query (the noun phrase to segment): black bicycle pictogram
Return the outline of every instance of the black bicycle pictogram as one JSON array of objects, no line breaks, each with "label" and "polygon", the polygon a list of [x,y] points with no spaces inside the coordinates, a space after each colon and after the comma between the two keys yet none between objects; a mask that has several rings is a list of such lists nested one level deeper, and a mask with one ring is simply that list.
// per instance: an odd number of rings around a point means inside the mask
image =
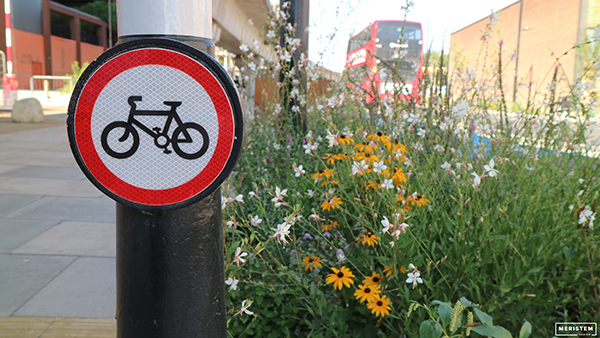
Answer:
[{"label": "black bicycle pictogram", "polygon": [[[172,151],[166,148],[171,144],[176,154],[185,159],[196,159],[200,157],[207,151],[209,144],[209,135],[203,127],[196,123],[191,122],[183,123],[175,109],[183,103],[178,101],[166,101],[162,102],[167,106],[171,106],[170,110],[163,111],[157,110],[140,110],[136,109],[136,101],[142,101],[142,96],[130,96],[127,101],[131,107],[128,119],[127,121],[116,121],[109,124],[104,128],[101,137],[101,143],[103,148],[107,154],[115,158],[123,159],[131,156],[136,152],[139,146],[139,135],[134,125],[136,126],[154,138],[154,143],[158,148],[162,148],[165,154],[170,154]],[[135,118],[137,116],[168,116],[163,128],[156,127],[151,129],[140,122]],[[185,143],[199,145],[198,141],[203,143],[199,150],[189,152],[181,149],[180,144]],[[177,125],[170,138],[167,133],[170,129],[173,119]],[[117,138],[108,136],[114,131],[119,132],[119,129],[123,131],[122,135]],[[196,131],[193,139],[190,132]],[[202,141],[197,137],[197,133],[201,135]],[[123,152],[118,148],[126,148]],[[113,146],[109,145],[109,139]]]}]

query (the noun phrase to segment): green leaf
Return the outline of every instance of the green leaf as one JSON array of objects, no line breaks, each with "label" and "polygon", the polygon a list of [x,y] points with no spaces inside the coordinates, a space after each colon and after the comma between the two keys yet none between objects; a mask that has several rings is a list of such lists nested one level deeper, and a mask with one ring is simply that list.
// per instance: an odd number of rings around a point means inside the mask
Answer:
[{"label": "green leaf", "polygon": [[424,321],[421,323],[419,332],[420,336],[420,338],[437,338],[441,337],[442,333],[442,328],[440,324],[435,321],[431,319],[430,320]]},{"label": "green leaf", "polygon": [[462,304],[466,307],[473,305],[471,304],[473,303],[465,298],[465,297],[461,297],[460,300]]},{"label": "green leaf", "polygon": [[446,327],[450,325],[451,318],[452,314],[452,308],[446,303],[441,303],[438,309],[439,316],[442,321],[444,327]]},{"label": "green leaf", "polygon": [[493,321],[492,317],[482,311],[477,308],[474,308],[474,311],[477,316],[481,321],[484,324],[488,324],[491,326],[493,325],[492,321]]},{"label": "green leaf", "polygon": [[522,325],[519,335],[519,338],[528,338],[530,335],[532,331],[532,326],[528,321],[524,321],[526,322]]},{"label": "green leaf", "polygon": [[367,338],[377,337],[377,332],[378,331],[377,327],[371,324],[367,324],[364,328],[364,336]]},{"label": "green leaf", "polygon": [[472,328],[472,332],[473,331],[481,335],[486,337],[501,338],[512,338],[512,336],[509,331],[503,328],[503,327],[491,325],[491,321],[488,323],[486,323],[476,328]]}]

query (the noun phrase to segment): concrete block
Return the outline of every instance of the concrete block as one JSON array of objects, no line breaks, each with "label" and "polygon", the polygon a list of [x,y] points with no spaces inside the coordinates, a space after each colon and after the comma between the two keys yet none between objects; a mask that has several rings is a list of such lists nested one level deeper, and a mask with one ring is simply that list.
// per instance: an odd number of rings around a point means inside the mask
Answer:
[{"label": "concrete block", "polygon": [[42,108],[41,104],[37,99],[33,98],[27,98],[17,101],[14,105],[12,111],[11,117],[13,122],[20,123],[39,123],[44,122],[44,117]]}]

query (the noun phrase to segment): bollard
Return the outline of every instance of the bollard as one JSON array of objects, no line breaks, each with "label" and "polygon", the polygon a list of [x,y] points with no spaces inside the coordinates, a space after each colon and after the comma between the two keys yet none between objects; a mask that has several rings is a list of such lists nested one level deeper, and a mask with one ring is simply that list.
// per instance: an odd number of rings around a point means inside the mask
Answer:
[{"label": "bollard", "polygon": [[49,82],[48,80],[44,80],[43,83],[43,88],[46,98],[49,99]]},{"label": "bollard", "polygon": [[[240,153],[243,136],[243,115],[236,87],[226,71],[214,58],[214,44],[210,41],[212,22],[211,0],[146,0],[142,7],[137,0],[120,0],[117,4],[119,39],[115,46],[101,55],[86,69],[77,83],[69,106],[68,129],[72,151],[83,172],[95,186],[116,201],[117,253],[117,338],[226,337],[226,320],[223,236],[220,185],[233,169]],[[164,126],[145,125],[140,116],[164,117]]]}]

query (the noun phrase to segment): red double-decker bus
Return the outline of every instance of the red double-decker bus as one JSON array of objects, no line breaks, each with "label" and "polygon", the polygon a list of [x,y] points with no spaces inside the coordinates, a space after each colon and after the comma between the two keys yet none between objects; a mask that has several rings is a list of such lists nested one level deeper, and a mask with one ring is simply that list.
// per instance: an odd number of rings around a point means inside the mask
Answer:
[{"label": "red double-decker bus", "polygon": [[376,98],[384,99],[419,100],[419,85],[422,79],[422,65],[423,61],[422,52],[422,29],[420,23],[400,20],[377,20],[359,33],[350,38],[347,51],[346,66],[349,78],[355,83],[360,83],[367,96],[367,102],[373,102]]}]

